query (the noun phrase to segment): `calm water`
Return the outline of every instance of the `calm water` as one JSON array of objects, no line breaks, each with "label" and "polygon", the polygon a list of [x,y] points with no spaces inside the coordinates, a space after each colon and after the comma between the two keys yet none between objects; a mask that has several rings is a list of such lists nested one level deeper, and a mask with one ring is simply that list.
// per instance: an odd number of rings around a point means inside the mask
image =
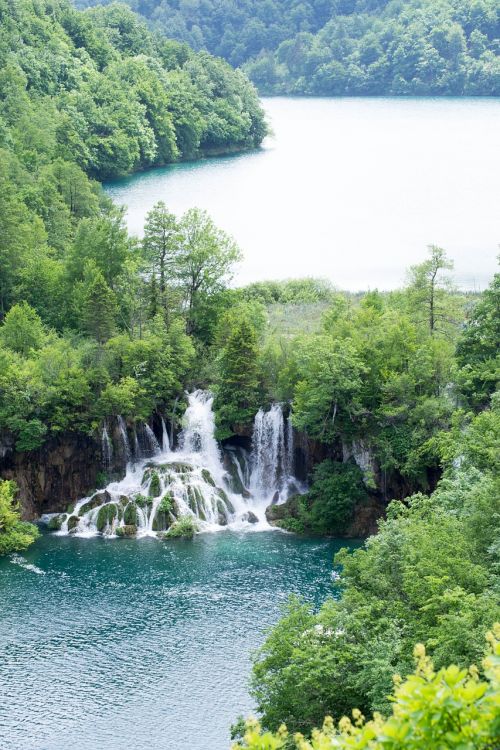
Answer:
[{"label": "calm water", "polygon": [[195,205],[207,209],[219,225],[234,236],[246,255],[236,280],[239,284],[258,279],[311,275],[328,277],[341,288],[393,288],[403,282],[407,266],[424,259],[428,243],[444,246],[455,260],[457,282],[468,288],[485,288],[495,270],[499,244],[500,170],[500,99],[318,99],[269,98],[263,101],[275,134],[260,151],[240,156],[175,165],[109,184],[108,192],[117,202],[127,205],[129,228],[140,235],[145,215],[160,198],[178,214]]},{"label": "calm water", "polygon": [[226,750],[229,746],[229,726],[240,713],[248,714],[253,706],[247,692],[250,652],[261,644],[265,628],[277,620],[280,607],[292,591],[318,603],[330,592],[332,555],[340,545],[330,541],[305,540],[275,532],[238,534],[225,532],[200,535],[192,542],[162,543],[153,539],[113,541],[46,536],[22,556],[0,560],[0,746],[2,750],[186,750]]}]

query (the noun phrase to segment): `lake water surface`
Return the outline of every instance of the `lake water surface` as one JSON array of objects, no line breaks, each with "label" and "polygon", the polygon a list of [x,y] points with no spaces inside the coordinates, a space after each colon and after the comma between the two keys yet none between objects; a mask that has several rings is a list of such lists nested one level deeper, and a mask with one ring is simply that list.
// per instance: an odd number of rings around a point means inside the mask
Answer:
[{"label": "lake water surface", "polygon": [[457,283],[467,288],[484,289],[495,270],[500,231],[500,99],[288,98],[267,98],[263,100],[274,134],[259,151],[236,156],[175,165],[109,183],[106,190],[118,203],[127,205],[130,231],[140,235],[146,213],[160,199],[178,214],[195,205],[207,209],[217,223],[236,238],[246,257],[237,274],[237,284],[259,279],[323,275],[343,289],[393,288],[403,283],[407,267],[424,259],[429,243],[443,246],[455,261]]},{"label": "lake water surface", "polygon": [[84,539],[46,535],[21,556],[0,559],[0,750],[228,750],[230,724],[241,714],[249,715],[253,706],[247,688],[251,652],[263,642],[265,628],[275,622],[290,593],[297,593],[318,604],[331,590],[332,558],[340,542],[302,539],[276,531],[237,533],[225,531],[199,535],[191,542],[161,542],[154,539],[126,540]]}]

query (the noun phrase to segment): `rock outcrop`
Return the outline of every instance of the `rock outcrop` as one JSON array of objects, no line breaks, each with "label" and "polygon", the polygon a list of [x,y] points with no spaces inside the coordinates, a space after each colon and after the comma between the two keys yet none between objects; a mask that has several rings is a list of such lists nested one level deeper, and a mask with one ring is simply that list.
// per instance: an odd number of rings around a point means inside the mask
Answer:
[{"label": "rock outcrop", "polygon": [[[18,498],[24,519],[32,520],[45,513],[62,512],[71,504],[91,493],[97,487],[99,475],[103,472],[100,440],[80,433],[65,433],[48,441],[39,449],[27,452],[15,452],[13,441],[8,435],[2,435],[0,457],[0,478],[13,480],[17,483],[19,490]],[[118,454],[109,470],[115,475],[121,475],[125,468],[123,460]]]}]

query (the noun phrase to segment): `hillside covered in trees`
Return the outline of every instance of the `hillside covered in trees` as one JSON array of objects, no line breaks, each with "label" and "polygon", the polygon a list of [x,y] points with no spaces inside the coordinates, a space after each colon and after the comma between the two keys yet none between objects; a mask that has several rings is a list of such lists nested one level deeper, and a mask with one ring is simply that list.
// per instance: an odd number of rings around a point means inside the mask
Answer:
[{"label": "hillside covered in trees", "polygon": [[[407,2],[380,0],[287,0],[283,3],[276,0],[234,0],[222,3],[212,0],[181,2],[174,0],[129,0],[130,6],[148,19],[149,23],[167,37],[185,42],[195,49],[205,49],[228,60],[232,65],[243,67],[262,93],[316,95],[500,95],[500,20],[498,4],[493,0],[411,0]],[[76,0],[79,7],[95,4],[92,0]]]},{"label": "hillside covered in trees", "polygon": [[[2,166],[6,173],[16,173],[18,182],[23,179],[23,170],[35,178],[39,171],[63,170],[69,162],[92,177],[100,179],[214,152],[219,153],[258,146],[266,133],[262,111],[253,88],[244,76],[205,52],[194,54],[188,47],[154,37],[125,5],[80,12],[63,0],[32,2],[27,0],[11,3],[6,0],[0,4],[0,145],[4,151]],[[73,211],[85,211],[84,207],[73,205]]]}]

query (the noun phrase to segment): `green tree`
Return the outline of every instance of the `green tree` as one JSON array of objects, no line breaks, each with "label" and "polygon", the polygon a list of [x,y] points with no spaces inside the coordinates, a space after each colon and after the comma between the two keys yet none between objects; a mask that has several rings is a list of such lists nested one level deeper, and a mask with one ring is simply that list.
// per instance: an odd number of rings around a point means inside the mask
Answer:
[{"label": "green tree", "polygon": [[14,552],[23,550],[33,543],[39,535],[37,527],[32,524],[21,521],[17,505],[15,501],[15,495],[17,490],[15,482],[0,480],[0,555],[5,555]]},{"label": "green tree", "polygon": [[175,215],[168,211],[163,201],[159,201],[147,215],[145,224],[142,244],[144,256],[148,265],[148,270],[151,275],[152,284],[156,284],[156,279],[158,275],[160,298],[164,306],[167,277],[172,274],[176,258],[179,251],[181,237],[179,227]]},{"label": "green tree", "polygon": [[104,344],[112,335],[115,329],[117,310],[116,297],[112,289],[108,286],[102,273],[95,265],[87,264],[82,291],[82,303],[81,318],[83,327],[86,332],[97,340],[99,344]]},{"label": "green tree", "polygon": [[489,287],[483,293],[468,316],[466,324],[457,344],[456,358],[461,370],[459,377],[460,389],[474,408],[481,408],[487,405],[489,398],[500,381],[500,273],[496,273]]},{"label": "green tree", "polygon": [[447,293],[452,289],[450,278],[442,275],[442,271],[453,269],[453,263],[447,257],[443,249],[433,245],[429,247],[429,259],[418,265],[412,267],[410,273],[410,284],[409,288],[414,312],[417,317],[424,312],[431,335],[444,332],[452,320],[449,304],[449,297]]},{"label": "green tree", "polygon": [[0,328],[0,339],[6,347],[26,357],[33,350],[39,349],[47,339],[47,335],[42,322],[38,314],[24,301],[13,306],[9,311],[6,316],[3,324]]},{"label": "green tree", "polygon": [[291,737],[284,723],[275,734],[262,731],[260,724],[252,719],[242,728],[243,740],[232,746],[234,750],[278,750],[288,748],[299,750],[347,750],[354,747],[382,750],[427,750],[435,748],[486,750],[497,745],[500,739],[500,730],[498,719],[500,704],[500,625],[496,624],[487,634],[489,648],[483,661],[484,678],[480,678],[477,665],[462,669],[454,665],[443,667],[437,672],[422,643],[414,647],[415,670],[405,680],[395,674],[391,700],[391,712],[387,719],[377,714],[367,723],[360,709],[354,708],[336,723],[329,715],[324,720],[321,730],[314,730],[309,741],[301,733]]},{"label": "green tree", "polygon": [[258,343],[255,329],[247,319],[243,318],[234,324],[219,358],[218,367],[219,372],[218,379],[217,395],[215,403],[219,433],[220,437],[230,435],[235,425],[251,423],[259,406],[259,398]]},{"label": "green tree", "polygon": [[186,302],[187,328],[188,333],[195,333],[198,325],[198,313],[204,301],[222,290],[231,279],[234,265],[241,257],[241,252],[231,238],[224,232],[218,229],[205,211],[195,208],[187,211],[180,221],[181,242],[177,258],[176,277],[183,291]]}]

